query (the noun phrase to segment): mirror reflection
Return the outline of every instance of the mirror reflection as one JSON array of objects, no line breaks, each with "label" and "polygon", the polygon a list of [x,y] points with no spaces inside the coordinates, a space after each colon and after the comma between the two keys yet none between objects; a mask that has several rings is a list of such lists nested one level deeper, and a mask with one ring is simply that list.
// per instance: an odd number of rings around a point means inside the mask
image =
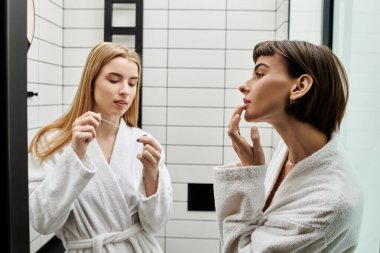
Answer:
[{"label": "mirror reflection", "polygon": [[[215,210],[213,190],[213,167],[238,161],[239,157],[234,150],[228,131],[231,117],[237,105],[241,105],[243,96],[238,87],[251,78],[253,69],[252,50],[260,41],[289,39],[306,40],[319,45],[322,41],[321,34],[323,5],[321,0],[314,0],[309,2],[284,0],[256,1],[196,1],[176,0],[144,1],[142,35],[142,45],[136,43],[136,35],[112,34],[112,41],[128,48],[133,52],[142,47],[141,68],[127,57],[114,58],[123,62],[109,69],[113,62],[105,62],[84,85],[85,71],[91,69],[86,64],[95,47],[104,41],[105,29],[105,2],[101,0],[91,1],[71,1],[50,0],[37,2],[35,9],[35,35],[28,52],[28,90],[40,95],[28,98],[28,137],[30,143],[42,127],[47,126],[60,117],[62,127],[76,123],[92,135],[80,137],[87,141],[77,142],[71,138],[62,139],[63,146],[75,152],[86,147],[100,166],[97,171],[118,170],[112,163],[125,164],[139,172],[128,175],[134,179],[123,178],[123,174],[99,174],[101,180],[111,179],[106,183],[113,182],[113,191],[101,192],[97,187],[97,181],[93,180],[89,186],[95,191],[82,191],[88,202],[77,201],[74,205],[59,206],[60,211],[65,211],[52,227],[39,228],[40,232],[30,227],[30,252],[47,251],[53,247],[63,248],[60,238],[71,238],[70,247],[79,241],[79,235],[87,234],[82,239],[90,238],[115,226],[121,226],[117,231],[125,231],[137,223],[144,223],[144,215],[157,218],[163,224],[145,224],[151,231],[142,235],[148,247],[167,252],[224,252]],[[131,131],[133,125],[127,119],[117,120],[101,106],[108,96],[99,92],[97,77],[103,77],[106,82],[126,83],[125,89],[112,101],[124,110],[124,103],[136,84],[135,101],[140,105],[141,130],[136,132]],[[264,157],[268,163],[274,155],[281,137],[269,123],[252,123],[242,120],[239,126],[241,135],[250,140],[250,130],[253,125],[258,128]],[[113,4],[111,24],[116,27],[137,26],[137,4]],[[148,169],[140,159],[147,142],[152,142],[150,151],[156,164],[153,169],[160,168],[159,178],[168,178],[157,185],[145,185],[143,178]],[[146,209],[152,211],[161,211],[160,216],[138,209],[157,195],[157,191],[166,189],[164,196],[172,199],[171,208]],[[36,179],[32,191],[49,175],[37,160],[30,159],[29,167]],[[82,168],[87,174],[52,176],[56,181],[50,181],[53,186],[79,180],[81,175],[91,175],[91,165]],[[89,252],[97,245],[105,245],[105,240],[117,240],[109,237],[93,241],[83,249]],[[118,134],[133,137],[123,148],[117,138]],[[108,250],[136,250],[131,242]],[[69,224],[83,221],[83,230],[73,231]],[[114,141],[102,141],[102,133],[113,133]],[[96,132],[97,137],[94,141],[93,129],[86,129],[87,125],[97,129],[103,127],[108,131]],[[66,234],[53,233],[65,223]],[[80,101],[88,103],[78,111],[74,105],[79,106]],[[127,64],[128,73],[116,69]],[[37,205],[45,218],[44,205]],[[88,109],[100,114],[85,114]],[[162,200],[161,205],[168,207],[166,199]],[[58,167],[51,166],[51,171],[59,171]],[[54,197],[68,192],[61,190]],[[83,119],[89,119],[92,123],[86,124]],[[138,101],[138,89],[142,96]],[[87,213],[86,205],[93,213]],[[55,206],[53,197],[50,205]]]}]

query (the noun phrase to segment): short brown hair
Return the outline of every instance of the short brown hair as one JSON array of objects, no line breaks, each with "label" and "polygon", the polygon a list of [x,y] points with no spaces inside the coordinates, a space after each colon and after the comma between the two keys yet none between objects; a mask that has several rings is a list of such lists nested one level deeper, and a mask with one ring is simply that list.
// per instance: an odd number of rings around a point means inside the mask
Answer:
[{"label": "short brown hair", "polygon": [[345,112],[349,93],[347,76],[343,65],[335,54],[327,46],[319,46],[303,41],[295,41],[286,40],[282,41],[265,41],[257,44],[253,51],[253,59],[255,63],[260,56],[269,56],[278,55],[283,59],[290,77],[295,78],[299,77],[304,74],[310,75],[313,80],[313,84],[310,90],[302,97],[294,101],[294,103],[289,103],[285,109],[288,114],[293,116],[299,120],[310,124],[326,134],[330,138],[332,133],[338,130]]}]

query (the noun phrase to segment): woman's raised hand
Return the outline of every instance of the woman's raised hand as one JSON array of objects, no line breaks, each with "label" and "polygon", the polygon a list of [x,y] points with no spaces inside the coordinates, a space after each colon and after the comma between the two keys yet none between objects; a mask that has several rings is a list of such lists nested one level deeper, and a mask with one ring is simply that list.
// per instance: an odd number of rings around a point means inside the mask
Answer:
[{"label": "woman's raised hand", "polygon": [[101,114],[89,111],[79,117],[75,120],[72,126],[72,138],[71,145],[73,149],[76,153],[80,159],[83,159],[87,151],[88,144],[96,137],[96,129],[99,125],[101,120]]},{"label": "woman's raised hand", "polygon": [[257,127],[251,127],[251,135],[252,145],[249,144],[245,138],[240,135],[240,130],[239,125],[244,106],[238,106],[233,113],[232,117],[229,124],[228,133],[232,140],[232,145],[240,160],[243,166],[261,165],[265,164],[265,158],[264,154],[263,149],[260,142],[260,136]]},{"label": "woman's raised hand", "polygon": [[142,162],[143,166],[143,175],[146,180],[153,181],[157,180],[158,174],[158,165],[161,158],[161,148],[152,138],[145,135],[136,140],[144,145],[143,152],[136,157]]}]

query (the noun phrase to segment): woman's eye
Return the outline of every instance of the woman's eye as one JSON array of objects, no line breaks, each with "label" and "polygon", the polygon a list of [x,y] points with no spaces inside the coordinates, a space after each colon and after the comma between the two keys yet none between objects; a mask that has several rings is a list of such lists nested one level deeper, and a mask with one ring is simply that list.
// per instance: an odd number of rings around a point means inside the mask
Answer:
[{"label": "woman's eye", "polygon": [[117,83],[119,81],[117,80],[108,80],[112,83]]},{"label": "woman's eye", "polygon": [[257,72],[255,73],[256,77],[260,78],[264,76],[264,74],[262,73]]},{"label": "woman's eye", "polygon": [[136,86],[136,84],[134,83],[130,83],[128,84],[132,87]]}]

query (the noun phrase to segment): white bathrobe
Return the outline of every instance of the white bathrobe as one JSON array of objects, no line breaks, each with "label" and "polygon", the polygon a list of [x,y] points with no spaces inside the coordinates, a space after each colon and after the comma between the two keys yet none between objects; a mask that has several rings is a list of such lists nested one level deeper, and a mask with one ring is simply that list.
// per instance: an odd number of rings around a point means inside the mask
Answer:
[{"label": "white bathrobe", "polygon": [[357,244],[361,221],[362,201],[362,192],[351,166],[338,147],[336,136],[324,146],[324,147],[300,162],[294,167],[280,185],[266,211],[262,211],[266,201],[277,179],[282,166],[287,156],[288,151],[284,141],[280,143],[269,166],[259,166],[239,167],[239,163],[214,168],[215,185],[214,190],[217,215],[223,248],[223,252],[245,252],[335,252],[353,252]]},{"label": "white bathrobe", "polygon": [[35,230],[43,234],[55,233],[62,240],[67,252],[163,252],[152,234],[162,229],[170,216],[172,204],[172,191],[170,177],[166,167],[163,152],[159,164],[159,180],[157,193],[149,197],[146,196],[142,179],[142,164],[136,157],[143,149],[143,144],[135,141],[147,133],[137,128],[130,127],[122,120],[116,136],[110,163],[107,162],[96,140],[92,141],[89,145],[85,159],[81,161],[69,145],[48,159],[41,165],[35,157],[30,156],[29,175],[29,200],[31,224]]}]

